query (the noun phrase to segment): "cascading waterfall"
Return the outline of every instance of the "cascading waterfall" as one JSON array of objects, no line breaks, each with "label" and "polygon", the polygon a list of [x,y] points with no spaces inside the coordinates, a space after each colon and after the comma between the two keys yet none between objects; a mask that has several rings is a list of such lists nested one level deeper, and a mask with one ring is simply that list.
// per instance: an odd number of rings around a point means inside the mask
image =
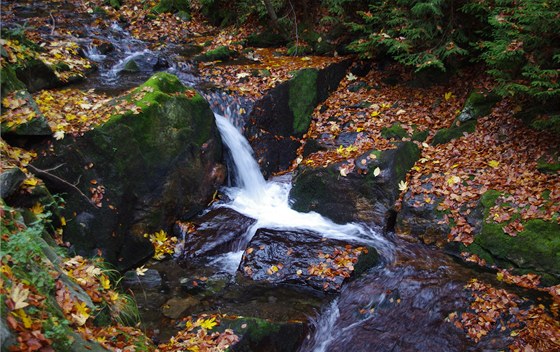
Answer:
[{"label": "cascading waterfall", "polygon": [[290,182],[284,182],[277,180],[265,181],[262,175],[258,164],[253,157],[251,148],[248,142],[238,130],[223,116],[215,114],[217,125],[225,145],[229,149],[235,165],[236,180],[237,184],[224,190],[232,201],[224,205],[258,221],[248,232],[239,249],[250,240],[258,228],[285,229],[298,229],[315,231],[325,237],[354,241],[374,246],[386,259],[392,258],[393,245],[377,232],[372,229],[360,224],[352,223],[342,225],[337,224],[315,212],[301,213],[290,208],[289,201]]}]

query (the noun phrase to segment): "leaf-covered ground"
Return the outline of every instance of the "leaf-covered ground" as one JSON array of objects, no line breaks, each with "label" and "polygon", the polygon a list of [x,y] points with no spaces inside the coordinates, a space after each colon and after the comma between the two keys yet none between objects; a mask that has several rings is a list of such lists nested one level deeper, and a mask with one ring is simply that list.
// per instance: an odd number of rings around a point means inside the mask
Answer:
[{"label": "leaf-covered ground", "polygon": [[[560,222],[560,173],[539,171],[539,162],[558,163],[559,137],[530,129],[514,116],[519,110],[518,102],[506,99],[498,103],[489,115],[478,120],[475,132],[467,133],[446,143],[434,145],[432,141],[437,131],[451,126],[471,90],[490,91],[494,83],[477,70],[466,71],[454,76],[446,83],[432,85],[422,82],[412,83],[410,75],[392,66],[383,70],[373,69],[363,77],[349,72],[336,91],[314,111],[312,126],[301,142],[317,139],[328,149],[303,157],[303,146],[293,168],[302,163],[319,166],[342,161],[341,178],[354,171],[354,158],[370,149],[382,150],[393,148],[391,142],[402,138],[384,138],[381,131],[397,124],[410,136],[424,132],[425,139],[416,141],[422,152],[421,158],[409,173],[400,191],[420,196],[424,203],[436,202],[451,230],[446,240],[469,244],[473,243],[473,229],[466,219],[478,203],[482,194],[491,189],[503,192],[494,208],[489,211],[490,221],[509,224],[503,230],[512,237],[523,230],[522,222],[533,218]],[[117,11],[101,0],[73,2],[77,11],[94,25],[109,26],[112,20],[125,19],[128,31],[137,38],[148,41],[152,48],[187,43],[202,45],[202,54],[225,46],[236,53],[237,65],[227,65],[219,61],[201,61],[196,64],[202,78],[234,94],[254,99],[261,97],[265,91],[290,78],[299,69],[311,67],[319,68],[344,59],[339,57],[289,56],[286,48],[245,48],[242,41],[253,30],[236,28],[216,29],[204,22],[194,8],[192,21],[168,13],[154,14],[150,8],[156,4],[137,0],[122,1],[122,7]],[[18,334],[19,350],[47,350],[54,338],[45,333],[64,323],[84,337],[111,349],[130,349],[131,341],[141,341],[149,349],[154,349],[138,329],[117,324],[102,328],[93,325],[96,309],[87,306],[55,278],[62,270],[86,292],[91,301],[108,307],[110,315],[119,313],[123,297],[116,289],[113,280],[93,262],[79,257],[68,258],[58,265],[50,264],[44,268],[47,276],[54,282],[55,300],[63,316],[47,316],[47,295],[20,273],[17,258],[3,256],[0,294],[7,311],[7,325]],[[545,351],[560,350],[560,333],[558,306],[560,302],[560,286],[543,287],[537,275],[514,276],[505,268],[499,268],[496,278],[509,284],[542,291],[552,299],[535,304],[509,290],[507,285],[499,288],[473,280],[464,288],[473,297],[470,311],[451,313],[450,321],[476,341],[495,331],[506,331],[513,338],[512,351]],[[131,101],[71,88],[59,90],[43,90],[27,97],[12,93],[2,98],[2,123],[13,128],[43,115],[56,138],[64,138],[65,133],[80,134],[105,122],[112,115],[139,108]],[[74,26],[71,18],[53,16],[45,13],[27,18],[26,41],[2,40],[1,66],[14,65],[37,58],[56,68],[56,75],[63,82],[89,74],[93,64],[80,55],[76,38],[83,34],[83,28]],[[233,343],[237,337],[232,333],[224,335],[210,332],[220,317],[202,317],[185,319],[185,329],[173,340],[159,347],[162,351],[170,351],[204,346],[203,351]],[[39,182],[25,167],[37,154],[33,151],[14,147],[1,140],[2,172],[17,165],[28,174],[20,192],[30,192]],[[7,216],[13,209],[2,207],[3,246],[27,230]],[[12,11],[14,6],[31,2],[2,2],[2,23],[17,21]],[[38,216],[46,211],[44,206],[40,204],[29,209]],[[162,242],[160,254],[166,255],[165,241],[153,234],[154,243]],[[94,20],[89,15],[101,8],[106,14]],[[485,265],[484,260],[467,254],[465,259]],[[51,1],[48,6],[64,6],[65,1]]]}]

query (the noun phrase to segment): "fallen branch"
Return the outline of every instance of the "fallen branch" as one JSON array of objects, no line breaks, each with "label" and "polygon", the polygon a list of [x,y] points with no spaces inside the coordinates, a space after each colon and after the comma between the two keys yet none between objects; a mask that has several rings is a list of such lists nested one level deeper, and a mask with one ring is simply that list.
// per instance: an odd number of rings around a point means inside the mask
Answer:
[{"label": "fallen branch", "polygon": [[[28,163],[27,167],[31,169],[35,173],[38,175],[42,175],[48,178],[52,181],[63,185],[70,188],[76,192],[86,200],[92,206],[97,208],[95,204],[78,188],[73,184],[45,170],[40,169]],[[53,170],[63,165],[60,165],[56,167],[48,170]]]}]

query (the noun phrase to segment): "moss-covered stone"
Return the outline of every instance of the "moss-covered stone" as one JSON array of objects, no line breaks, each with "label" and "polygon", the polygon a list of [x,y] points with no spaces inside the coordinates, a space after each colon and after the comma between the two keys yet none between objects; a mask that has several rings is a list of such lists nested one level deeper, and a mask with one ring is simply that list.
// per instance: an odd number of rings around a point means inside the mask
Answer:
[{"label": "moss-covered stone", "polygon": [[[54,155],[42,158],[36,162],[38,168],[47,169],[63,164],[54,173],[64,180],[95,180],[104,187],[104,198],[98,206],[93,206],[76,191],[52,180],[44,179],[53,187],[62,187],[67,194],[67,204],[72,213],[65,213],[68,223],[65,233],[65,240],[71,242],[75,251],[81,255],[92,256],[99,248],[105,258],[121,269],[125,269],[151,255],[153,248],[141,234],[169,228],[176,218],[202,210],[221,181],[213,171],[221,159],[221,144],[212,112],[207,102],[198,94],[181,94],[189,90],[174,76],[160,71],[125,98],[142,108],[139,114],[130,112],[112,117],[108,122],[78,138],[68,136],[54,145]],[[82,182],[78,186],[83,194],[91,194],[88,183]],[[134,102],[140,92],[144,97]],[[84,165],[94,165],[94,168],[84,168]]]},{"label": "moss-covered stone", "polygon": [[128,73],[135,73],[140,71],[140,68],[135,60],[131,59],[132,60],[128,60],[125,64],[122,71]]},{"label": "moss-covered stone", "polygon": [[464,133],[471,133],[475,132],[476,128],[476,120],[471,120],[464,123],[456,123],[451,127],[446,129],[442,129],[437,132],[433,139],[432,144],[433,145],[443,144],[448,142],[454,139],[464,136]]},{"label": "moss-covered stone", "polygon": [[25,84],[19,80],[16,74],[15,68],[10,65],[6,65],[8,66],[2,68],[2,71],[0,75],[0,80],[1,94],[4,98],[8,94],[13,91],[25,89]]},{"label": "moss-covered stone", "polygon": [[205,53],[201,55],[196,56],[194,59],[198,61],[225,61],[230,59],[236,56],[237,54],[235,51],[230,49],[226,46],[220,46],[212,50],[210,50]]},{"label": "moss-covered stone", "polygon": [[560,163],[548,163],[540,161],[539,161],[537,165],[537,169],[541,172],[550,173],[556,173],[560,171]]},{"label": "moss-covered stone", "polygon": [[395,123],[389,127],[383,127],[381,131],[381,134],[384,138],[389,139],[393,138],[395,139],[399,139],[399,140],[403,138],[408,137],[408,133],[406,131],[401,125],[400,123]]},{"label": "moss-covered stone", "polygon": [[311,115],[317,103],[317,81],[318,71],[314,69],[305,69],[298,72],[294,78],[290,81],[289,94],[289,106],[294,115],[293,130],[296,135],[301,135],[307,131],[311,122]]},{"label": "moss-covered stone", "polygon": [[461,112],[457,117],[457,121],[464,122],[488,115],[491,111],[492,107],[499,101],[499,97],[495,94],[491,92],[486,94],[484,94],[477,92],[472,92],[468,97],[465,103],[464,107]]},{"label": "moss-covered stone", "polygon": [[[414,142],[402,142],[394,149],[382,151],[370,151],[356,158],[356,166],[359,170],[342,177],[339,170],[340,164],[334,164],[327,167],[316,167],[300,166],[294,179],[294,185],[289,195],[295,210],[307,212],[315,211],[338,223],[345,223],[353,221],[362,221],[376,224],[382,226],[386,226],[399,193],[398,183],[404,179],[408,171],[414,164],[419,157],[419,150]],[[374,172],[378,168],[382,171],[377,177]]]},{"label": "moss-covered stone", "polygon": [[555,284],[560,282],[560,224],[552,222],[535,219],[522,222],[524,229],[514,237],[504,233],[503,229],[509,222],[497,223],[488,218],[490,208],[496,205],[496,201],[502,194],[492,189],[483,195],[480,202],[483,209],[484,218],[480,233],[475,236],[474,243],[466,248],[467,252],[475,253],[487,261],[490,265],[495,264],[500,267],[505,268],[513,267],[516,273],[534,272],[545,276],[548,280],[547,284]]},{"label": "moss-covered stone", "polygon": [[411,137],[414,141],[424,142],[426,140],[429,135],[429,130],[425,129],[427,130],[415,130]]}]

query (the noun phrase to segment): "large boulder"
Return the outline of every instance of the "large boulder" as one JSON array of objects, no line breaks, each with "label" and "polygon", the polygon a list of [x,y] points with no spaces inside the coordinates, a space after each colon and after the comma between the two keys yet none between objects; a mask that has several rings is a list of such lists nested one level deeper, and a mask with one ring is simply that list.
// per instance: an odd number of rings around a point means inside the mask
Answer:
[{"label": "large boulder", "polygon": [[501,204],[496,201],[504,194],[490,189],[481,197],[480,204],[482,208],[479,230],[476,235],[473,243],[467,247],[461,246],[461,250],[476,254],[485,260],[490,265],[496,265],[503,268],[513,268],[515,273],[519,274],[534,273],[541,275],[544,283],[553,285],[560,283],[560,223],[553,221],[546,221],[538,219],[524,220],[519,221],[522,227],[519,232],[513,235],[506,233],[506,227],[519,220],[512,219],[498,223],[490,215],[490,209]]},{"label": "large boulder", "polygon": [[348,61],[333,64],[322,70],[312,69],[305,69],[300,71],[290,80],[277,86],[262,98],[256,102],[248,120],[253,124],[248,126],[247,135],[257,137],[250,140],[263,173],[267,176],[274,172],[287,169],[296,155],[296,151],[300,144],[299,140],[307,131],[311,122],[311,114],[316,106],[327,98],[330,92],[334,91],[338,86],[340,81],[344,76],[349,65]]},{"label": "large boulder", "polygon": [[333,164],[327,167],[300,166],[294,179],[294,186],[289,194],[295,210],[306,212],[314,211],[338,223],[345,223],[355,221],[361,221],[385,227],[392,227],[393,209],[399,194],[398,184],[405,179],[406,174],[419,157],[419,150],[415,142],[403,142],[397,144],[397,148],[383,151],[370,151],[356,158],[355,163],[356,170],[344,176],[340,173],[341,163]]},{"label": "large boulder", "polygon": [[142,96],[135,104],[142,112],[130,112],[112,117],[107,123],[79,137],[68,136],[59,142],[55,142],[48,153],[31,165],[31,169],[55,192],[65,193],[66,207],[64,213],[67,223],[64,233],[65,240],[70,242],[77,253],[88,256],[101,254],[120,269],[126,269],[151,256],[152,246],[142,235],[146,232],[168,229],[177,218],[192,216],[204,208],[215,190],[223,181],[220,162],[222,148],[214,117],[206,101],[192,90],[183,86],[175,76],[165,73],[158,73],[124,99]]},{"label": "large boulder", "polygon": [[379,262],[379,257],[377,252],[374,248],[338,240],[324,238],[319,233],[303,230],[283,230],[259,229],[245,251],[239,269],[245,276],[257,281],[266,282],[272,284],[292,284],[330,292],[338,292],[341,288],[342,284],[352,276],[358,275]]}]

